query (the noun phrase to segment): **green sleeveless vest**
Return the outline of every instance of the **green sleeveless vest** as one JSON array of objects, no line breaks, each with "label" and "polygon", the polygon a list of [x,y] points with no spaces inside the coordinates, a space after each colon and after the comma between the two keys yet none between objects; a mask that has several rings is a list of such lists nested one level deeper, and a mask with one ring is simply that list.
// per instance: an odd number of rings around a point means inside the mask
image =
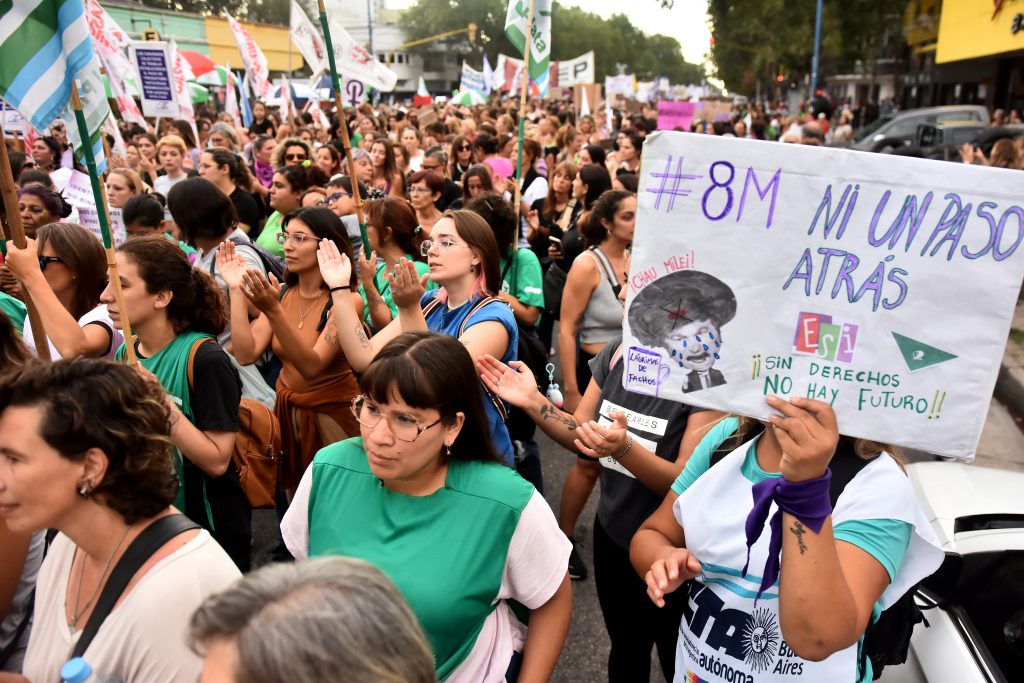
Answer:
[{"label": "green sleeveless vest", "polygon": [[[201,338],[213,339],[212,335],[191,331],[185,331],[179,335],[166,346],[150,358],[139,357],[140,364],[158,378],[167,393],[188,420],[194,424],[194,415],[190,401],[190,391],[188,381],[188,358],[193,342]],[[175,448],[174,467],[179,483],[175,505],[181,512],[187,514],[185,502],[185,480],[183,454]],[[204,480],[203,500],[209,530],[213,530],[212,510],[206,496]],[[124,342],[116,352],[115,359],[124,361],[126,353]]]},{"label": "green sleeveless vest", "polygon": [[468,657],[487,617],[494,611],[510,543],[522,512],[533,492],[533,487],[512,470],[499,464],[455,461],[450,464],[444,487],[429,496],[413,497],[390,491],[371,473],[360,438],[354,438],[325,447],[315,456],[308,510],[310,556],[337,555],[356,557],[378,566],[392,579],[418,618],[434,650],[436,672],[442,681]]}]

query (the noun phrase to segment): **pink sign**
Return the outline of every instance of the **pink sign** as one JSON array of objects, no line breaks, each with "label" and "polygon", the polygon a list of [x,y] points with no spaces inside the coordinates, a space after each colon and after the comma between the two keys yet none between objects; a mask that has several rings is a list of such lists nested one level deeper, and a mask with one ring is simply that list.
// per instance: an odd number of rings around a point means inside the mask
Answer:
[{"label": "pink sign", "polygon": [[658,101],[658,130],[672,130],[679,128],[685,131],[689,131],[694,115],[696,108],[696,103],[692,102],[682,102]]}]

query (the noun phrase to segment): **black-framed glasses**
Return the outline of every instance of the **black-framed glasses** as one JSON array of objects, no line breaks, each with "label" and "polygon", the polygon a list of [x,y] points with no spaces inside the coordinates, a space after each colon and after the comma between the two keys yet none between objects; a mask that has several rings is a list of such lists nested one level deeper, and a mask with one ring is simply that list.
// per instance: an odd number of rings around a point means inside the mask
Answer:
[{"label": "black-framed glasses", "polygon": [[64,263],[63,259],[55,256],[39,256],[38,258],[39,266],[41,271],[45,271],[49,263]]},{"label": "black-framed glasses", "polygon": [[470,145],[462,145],[457,148],[457,151],[469,151],[472,149]]},{"label": "black-framed glasses", "polygon": [[396,439],[406,442],[413,442],[424,432],[442,422],[441,417],[427,425],[419,425],[411,416],[401,415],[386,416],[381,411],[379,407],[364,395],[360,395],[353,399],[351,408],[354,415],[359,424],[369,429],[375,429],[384,418],[389,429]]}]

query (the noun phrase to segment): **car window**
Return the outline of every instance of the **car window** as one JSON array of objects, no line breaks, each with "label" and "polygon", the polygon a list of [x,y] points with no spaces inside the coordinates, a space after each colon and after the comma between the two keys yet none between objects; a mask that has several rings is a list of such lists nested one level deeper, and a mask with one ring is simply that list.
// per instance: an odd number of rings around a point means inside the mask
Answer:
[{"label": "car window", "polygon": [[940,114],[935,119],[940,122],[951,121],[980,121],[981,119],[977,111],[973,110],[957,110]]},{"label": "car window", "polygon": [[884,116],[871,123],[853,135],[852,139],[856,142],[866,139],[874,135],[877,130],[892,120],[893,116]]},{"label": "car window", "polygon": [[922,116],[918,117],[909,117],[896,121],[889,127],[877,132],[887,137],[907,137],[916,135],[918,126],[925,123],[930,123],[934,121],[934,116]]},{"label": "car window", "polygon": [[962,582],[958,595],[971,623],[977,631],[1007,681],[1024,681],[1024,554],[1017,552],[992,553],[991,558],[984,558],[992,562],[974,581]]}]

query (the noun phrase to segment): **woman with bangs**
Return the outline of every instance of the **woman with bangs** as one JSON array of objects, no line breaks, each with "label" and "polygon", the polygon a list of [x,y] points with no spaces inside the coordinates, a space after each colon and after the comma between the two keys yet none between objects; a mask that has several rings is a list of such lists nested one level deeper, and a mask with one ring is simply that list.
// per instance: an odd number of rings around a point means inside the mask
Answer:
[{"label": "woman with bangs", "polygon": [[[392,298],[398,310],[398,316],[371,339],[366,336],[359,316],[347,291],[353,268],[351,258],[340,253],[332,243],[322,241],[318,255],[321,273],[334,297],[339,342],[356,373],[364,371],[384,346],[402,332],[423,331],[436,332],[459,338],[473,357],[489,354],[508,362],[517,358],[518,330],[512,310],[497,297],[501,289],[500,258],[494,233],[483,218],[470,210],[446,211],[434,226],[430,239],[420,243],[421,252],[427,259],[431,280],[441,288],[427,293],[413,261],[403,258],[386,275]],[[493,442],[503,462],[513,465],[513,447],[505,423],[506,405],[481,386],[479,388],[490,423]]]},{"label": "woman with bangs", "polygon": [[[283,364],[278,378],[275,411],[282,427],[282,449],[285,454],[278,483],[281,490],[292,491],[318,449],[356,434],[357,424],[348,407],[359,389],[350,365],[338,344],[331,292],[320,273],[317,260],[318,244],[329,243],[350,259],[354,256],[341,220],[327,208],[305,208],[286,216],[281,242],[287,268],[282,286],[271,273],[267,276],[248,265],[230,242],[225,242],[217,255],[217,267],[229,291],[233,353],[242,365],[255,363],[270,347]],[[362,307],[361,297],[353,291],[358,281],[351,274],[340,289],[348,307]],[[249,305],[259,311],[258,317],[249,323]]]},{"label": "woman with bangs", "polygon": [[[545,501],[533,487],[498,462],[479,395],[479,385],[468,349],[451,336],[419,332],[399,335],[381,349],[360,379],[362,394],[352,403],[362,436],[322,449],[306,472],[281,527],[288,549],[298,558],[334,555],[355,557],[379,566],[395,583],[418,618],[433,648],[438,679],[453,683],[497,683],[503,681],[548,681],[561,651],[571,618],[572,597],[566,569],[569,547]],[[527,630],[508,606],[511,599],[531,610]]]}]

